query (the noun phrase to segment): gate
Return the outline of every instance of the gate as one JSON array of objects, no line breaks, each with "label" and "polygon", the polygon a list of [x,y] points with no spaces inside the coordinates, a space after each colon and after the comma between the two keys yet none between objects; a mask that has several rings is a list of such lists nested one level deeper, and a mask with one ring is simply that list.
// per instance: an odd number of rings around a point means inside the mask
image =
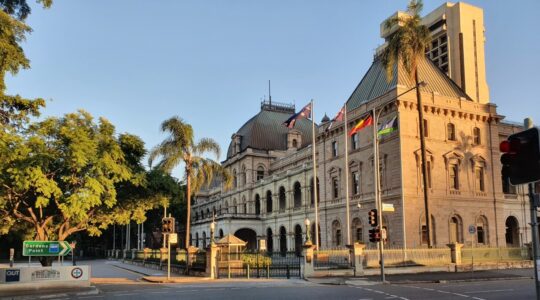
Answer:
[{"label": "gate", "polygon": [[302,257],[294,252],[275,253],[265,252],[240,252],[236,253],[219,253],[217,259],[217,272],[218,278],[273,278],[280,277],[284,278],[301,277],[300,268]]},{"label": "gate", "polygon": [[318,250],[314,251],[314,265],[315,269],[348,269],[353,268],[350,259],[350,251],[347,249],[328,249],[326,250]]}]

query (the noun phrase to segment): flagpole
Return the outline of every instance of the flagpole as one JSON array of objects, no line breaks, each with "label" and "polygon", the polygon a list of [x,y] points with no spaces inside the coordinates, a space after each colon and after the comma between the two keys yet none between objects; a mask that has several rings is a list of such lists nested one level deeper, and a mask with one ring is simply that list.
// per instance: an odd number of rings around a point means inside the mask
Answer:
[{"label": "flagpole", "polygon": [[316,144],[315,125],[314,102],[312,98],[311,103],[312,129],[312,149],[313,171],[313,190],[315,210],[315,241],[316,249],[319,250],[319,226],[318,207],[317,174],[316,151]]},{"label": "flagpole", "polygon": [[347,245],[351,245],[350,220],[350,206],[349,183],[349,171],[348,148],[348,126],[347,109],[347,105],[345,102],[344,109],[344,136],[345,142],[344,140],[345,162],[345,187],[346,205],[346,209],[347,241]]},{"label": "flagpole", "polygon": [[379,248],[381,280],[384,284],[385,281],[384,266],[384,240],[382,232],[383,232],[382,204],[382,200],[380,196],[380,178],[378,144],[378,117],[376,113],[376,108],[373,108],[372,112],[373,122],[373,141],[374,177],[375,175],[374,181],[375,203],[378,213],[378,224],[380,235]]}]

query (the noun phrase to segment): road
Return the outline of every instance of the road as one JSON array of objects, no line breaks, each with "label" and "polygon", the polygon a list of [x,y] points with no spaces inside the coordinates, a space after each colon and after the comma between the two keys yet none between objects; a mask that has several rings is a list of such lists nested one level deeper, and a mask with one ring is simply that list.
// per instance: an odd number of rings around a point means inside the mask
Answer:
[{"label": "road", "polygon": [[[66,294],[44,295],[36,297],[24,297],[24,299],[87,299],[92,300],[113,299],[117,300],[122,299],[217,299],[221,300],[236,299],[274,299],[278,300],[295,299],[318,299],[331,300],[352,299],[356,300],[421,299],[435,299],[439,300],[454,299],[489,300],[494,299],[534,299],[534,281],[530,279],[523,279],[444,283],[386,284],[382,284],[368,280],[352,280],[343,285],[324,285],[297,279],[269,279],[200,281],[180,284],[157,284],[140,281],[142,275],[128,270],[122,269],[123,265],[106,261],[91,262],[93,277],[100,278],[95,284],[100,293],[87,295]],[[161,271],[149,270],[157,275]]]}]

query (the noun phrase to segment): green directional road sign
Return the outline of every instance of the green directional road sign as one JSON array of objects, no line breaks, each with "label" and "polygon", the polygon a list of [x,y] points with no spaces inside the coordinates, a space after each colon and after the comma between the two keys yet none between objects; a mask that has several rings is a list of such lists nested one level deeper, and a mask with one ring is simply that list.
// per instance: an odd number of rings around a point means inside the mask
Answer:
[{"label": "green directional road sign", "polygon": [[70,245],[67,241],[23,241],[23,256],[64,256],[68,254],[72,249]]}]

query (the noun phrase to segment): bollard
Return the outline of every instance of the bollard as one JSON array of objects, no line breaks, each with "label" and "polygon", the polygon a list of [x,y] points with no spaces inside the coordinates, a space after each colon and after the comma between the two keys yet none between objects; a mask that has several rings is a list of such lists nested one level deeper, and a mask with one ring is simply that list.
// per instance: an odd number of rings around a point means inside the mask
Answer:
[{"label": "bollard", "polygon": [[10,248],[10,252],[9,250],[10,256],[9,255],[10,259],[10,264],[9,262],[10,267],[13,267],[14,261],[14,248]]},{"label": "bollard", "polygon": [[290,271],[288,263],[286,266],[286,275],[287,279],[290,279]]},{"label": "bollard", "polygon": [[248,262],[247,267],[247,279],[250,279],[250,266]]},{"label": "bollard", "polygon": [[267,273],[266,271],[267,275],[267,279],[271,278],[270,277],[270,266],[271,265],[267,264]]}]

